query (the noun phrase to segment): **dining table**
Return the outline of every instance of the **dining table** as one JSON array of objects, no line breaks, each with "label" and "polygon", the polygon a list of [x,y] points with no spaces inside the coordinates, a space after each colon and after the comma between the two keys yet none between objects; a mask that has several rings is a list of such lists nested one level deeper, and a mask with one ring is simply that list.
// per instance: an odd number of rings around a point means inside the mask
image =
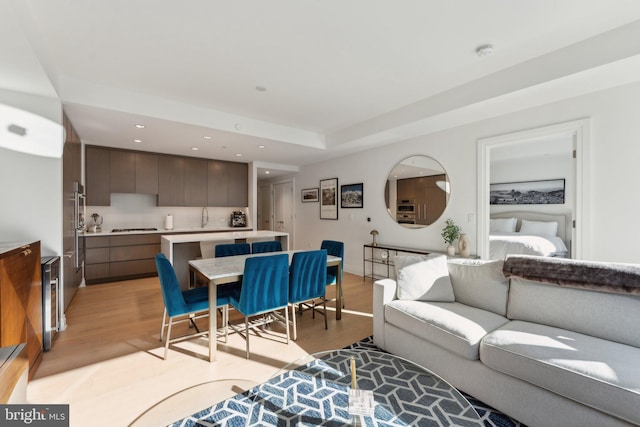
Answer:
[{"label": "dining table", "polygon": [[[217,306],[217,287],[236,282],[241,281],[244,273],[244,265],[247,258],[258,256],[266,256],[284,253],[288,254],[290,264],[294,253],[303,251],[298,250],[242,255],[223,257],[189,260],[191,287],[199,280],[209,285],[209,362],[216,361],[217,344],[216,340],[217,322],[216,310]],[[343,301],[342,278],[342,257],[327,255],[327,267],[337,266],[338,270],[336,277],[336,320],[341,320]]]}]

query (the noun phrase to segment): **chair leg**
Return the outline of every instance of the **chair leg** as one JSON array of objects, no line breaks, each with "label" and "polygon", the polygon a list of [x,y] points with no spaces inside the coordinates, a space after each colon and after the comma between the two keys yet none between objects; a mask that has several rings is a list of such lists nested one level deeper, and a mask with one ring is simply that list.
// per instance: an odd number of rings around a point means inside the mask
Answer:
[{"label": "chair leg", "polygon": [[245,316],[245,324],[246,344],[246,358],[248,359],[250,358],[249,339],[249,320],[247,316]]},{"label": "chair leg", "polygon": [[162,323],[159,340],[161,341],[163,340],[163,336],[165,325],[165,320],[167,315],[167,311],[165,306],[162,319]]},{"label": "chair leg", "polygon": [[326,299],[323,299],[323,306],[324,320],[325,330],[329,329],[328,328],[327,319],[326,303]]},{"label": "chair leg", "polygon": [[227,343],[228,335],[228,323],[229,309],[228,305],[225,305],[223,309],[223,319],[224,327],[225,339],[225,343]]},{"label": "chair leg", "polygon": [[167,359],[168,349],[170,341],[170,337],[172,324],[172,319],[173,318],[169,317],[167,333],[166,341],[165,343],[164,358],[162,359],[166,360]]},{"label": "chair leg", "polygon": [[[290,334],[288,325],[289,323],[289,313],[286,307],[285,308],[285,324],[286,326],[287,344],[289,344],[290,338]],[[295,319],[295,314],[294,316],[294,321]]]},{"label": "chair leg", "polygon": [[[291,312],[293,328],[293,339],[294,341],[297,340],[297,329],[296,320],[295,307],[295,303],[292,303],[291,308]],[[288,327],[288,321],[287,323],[287,329]]]}]

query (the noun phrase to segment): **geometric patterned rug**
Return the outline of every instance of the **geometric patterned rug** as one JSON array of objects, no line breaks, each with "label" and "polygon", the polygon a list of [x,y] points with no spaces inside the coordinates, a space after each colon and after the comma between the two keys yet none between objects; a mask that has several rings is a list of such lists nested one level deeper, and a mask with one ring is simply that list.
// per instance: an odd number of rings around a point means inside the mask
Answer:
[{"label": "geometric patterned rug", "polygon": [[[349,369],[344,350],[326,353],[321,357],[290,371],[286,371],[261,385],[194,414],[170,425],[171,427],[252,426],[305,426],[326,425],[331,426],[354,425],[346,409],[347,394],[350,378],[344,375]],[[512,419],[468,395],[463,395],[476,412],[471,411],[458,393],[436,377],[422,375],[412,372],[411,364],[396,366],[397,358],[382,357],[384,352],[375,345],[369,337],[346,348],[359,356],[358,364],[364,369],[357,369],[358,387],[364,389],[376,389],[375,416],[359,418],[361,425],[380,426],[479,426],[492,427],[527,427]],[[368,360],[370,355],[378,355],[377,360]],[[380,397],[384,398],[384,404],[377,404]],[[366,366],[375,366],[375,369],[367,370]],[[318,421],[330,417],[332,421]],[[372,350],[372,352],[363,352],[357,350]]]}]

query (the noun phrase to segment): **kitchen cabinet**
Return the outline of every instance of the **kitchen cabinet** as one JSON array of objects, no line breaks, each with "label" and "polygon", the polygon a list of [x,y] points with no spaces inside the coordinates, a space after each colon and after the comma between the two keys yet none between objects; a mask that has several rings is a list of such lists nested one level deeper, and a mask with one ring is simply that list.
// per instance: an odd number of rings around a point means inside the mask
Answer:
[{"label": "kitchen cabinet", "polygon": [[184,158],[175,156],[171,156],[159,155],[158,204],[158,206],[184,206]]},{"label": "kitchen cabinet", "polygon": [[134,151],[115,150],[111,150],[110,157],[110,193],[136,193],[136,184],[135,180],[136,176],[136,155]]},{"label": "kitchen cabinet", "polygon": [[29,364],[27,352],[25,344],[21,344],[4,347],[0,347],[0,384],[2,384],[2,388],[0,388],[0,404],[22,404],[27,401],[26,390]]},{"label": "kitchen cabinet", "polygon": [[151,153],[145,153],[135,152],[135,192],[141,194],[158,194],[158,182],[159,172],[158,155]]},{"label": "kitchen cabinet", "polygon": [[195,206],[202,207],[207,206],[208,198],[207,188],[208,186],[208,160],[204,159],[189,158],[185,158],[184,175],[184,206]]},{"label": "kitchen cabinet", "polygon": [[160,252],[160,234],[133,234],[131,235],[103,236],[90,237],[86,239],[85,278],[87,284],[93,284],[111,281],[154,276],[158,274],[155,263],[155,255]]},{"label": "kitchen cabinet", "polygon": [[86,146],[85,153],[85,167],[86,173],[85,186],[85,191],[87,196],[86,203],[90,206],[110,206],[111,184],[111,149],[92,146]]},{"label": "kitchen cabinet", "polygon": [[248,165],[244,163],[230,162],[214,160],[210,160],[208,164],[208,206],[227,207],[244,207],[248,206]]},{"label": "kitchen cabinet", "polygon": [[42,359],[43,345],[42,292],[40,241],[21,245],[2,252],[0,256],[0,347],[10,346],[25,343],[29,362],[29,378],[31,378]]},{"label": "kitchen cabinet", "polygon": [[405,179],[401,179],[397,180],[397,198],[398,202],[403,201],[410,201],[407,203],[414,203],[416,196],[416,183],[414,178],[409,178]]}]

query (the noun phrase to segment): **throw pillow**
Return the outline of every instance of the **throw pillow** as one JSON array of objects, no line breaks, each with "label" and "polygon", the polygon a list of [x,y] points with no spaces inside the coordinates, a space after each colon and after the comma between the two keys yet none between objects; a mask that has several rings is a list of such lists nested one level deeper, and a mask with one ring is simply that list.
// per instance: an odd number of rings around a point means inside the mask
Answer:
[{"label": "throw pillow", "polygon": [[423,261],[433,258],[440,255],[397,255],[393,258],[393,262],[395,267],[396,277],[401,269],[407,266]]},{"label": "throw pillow", "polygon": [[517,218],[507,218],[501,219],[503,218],[490,219],[490,232],[507,232],[507,233],[516,231],[517,222]]},{"label": "throw pillow", "polygon": [[524,234],[539,235],[543,235],[556,236],[557,232],[558,224],[556,221],[547,222],[541,221],[536,221],[522,220],[521,228],[520,229],[520,233]]},{"label": "throw pillow", "polygon": [[398,271],[397,284],[397,299],[408,300],[433,301],[442,302],[453,302],[455,299],[447,265],[447,258],[443,254],[442,256],[432,257],[422,261],[403,267]]},{"label": "throw pillow", "polygon": [[453,259],[448,261],[448,267],[456,301],[478,308],[486,310],[505,316],[506,312],[509,283],[503,274],[503,260],[473,260]]}]

